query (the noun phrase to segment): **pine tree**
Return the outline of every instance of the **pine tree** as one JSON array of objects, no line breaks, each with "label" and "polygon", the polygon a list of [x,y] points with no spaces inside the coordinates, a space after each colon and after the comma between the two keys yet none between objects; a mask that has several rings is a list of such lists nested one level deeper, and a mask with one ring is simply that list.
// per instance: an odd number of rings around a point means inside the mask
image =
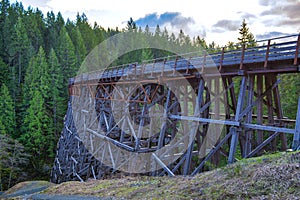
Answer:
[{"label": "pine tree", "polygon": [[76,27],[71,31],[70,36],[74,45],[75,49],[77,63],[75,64],[79,67],[85,58],[87,54],[86,48],[80,31],[78,27]]},{"label": "pine tree", "polygon": [[242,23],[241,28],[239,30],[240,37],[238,38],[239,44],[244,45],[246,45],[246,47],[251,47],[256,46],[256,42],[254,36],[250,31],[248,27],[248,25],[245,20],[245,18]]},{"label": "pine tree", "polygon": [[14,138],[16,137],[15,132],[16,125],[15,122],[15,111],[13,99],[12,99],[8,89],[6,85],[4,84],[3,83],[0,89],[0,100],[1,98],[0,105],[0,134],[5,134],[9,135]]},{"label": "pine tree", "polygon": [[127,25],[126,29],[129,31],[136,31],[137,29],[137,28],[136,24],[133,20],[131,16],[128,22],[127,20]]},{"label": "pine tree", "polygon": [[63,117],[64,117],[67,105],[67,100],[65,97],[66,90],[65,85],[63,82],[64,81],[62,73],[62,69],[58,61],[58,59],[55,53],[54,49],[51,49],[48,61],[51,77],[51,102],[49,102],[50,106],[53,124],[54,131],[56,138],[58,138],[63,126]]},{"label": "pine tree", "polygon": [[89,26],[88,20],[85,14],[84,13],[80,16],[81,15],[77,14],[76,25],[79,29],[82,36],[83,40],[85,43],[86,51],[89,52],[93,50],[93,49],[97,44],[97,39],[93,30],[90,25]]},{"label": "pine tree", "polygon": [[146,36],[152,36],[152,34],[148,25],[145,26],[145,31],[144,32]]},{"label": "pine tree", "polygon": [[43,36],[46,30],[45,24],[43,21],[43,16],[42,12],[38,9],[35,10],[35,11],[30,8],[26,11],[26,15],[22,18],[24,22],[24,26],[26,27],[27,35],[32,47],[33,47],[34,51],[34,52],[38,52],[40,46],[45,46],[44,44],[44,40]]},{"label": "pine tree", "polygon": [[51,77],[46,58],[44,50],[41,46],[38,53],[38,54],[31,59],[26,73],[24,86],[23,89],[25,109],[26,108],[28,107],[28,102],[32,99],[35,92],[37,90],[40,92],[43,98],[48,103],[50,98],[50,94],[52,89],[51,86]]},{"label": "pine tree", "polygon": [[4,63],[1,57],[0,58],[0,88],[2,84],[6,84],[7,86],[11,84],[8,83],[10,82],[9,77],[9,70],[8,66]]},{"label": "pine tree", "polygon": [[57,39],[59,36],[59,32],[61,28],[61,25],[57,23],[55,15],[53,11],[47,13],[47,17],[45,19],[45,24],[46,28],[45,33],[45,51],[49,53],[51,48],[55,49],[56,50],[58,49],[58,45],[59,43]]},{"label": "pine tree", "polygon": [[79,67],[79,66],[76,65],[77,62],[75,52],[75,48],[68,33],[67,32],[65,27],[62,27],[58,40],[59,40],[59,47],[57,53],[58,59],[59,57],[59,62],[62,67],[62,71],[64,79],[64,84],[66,88],[68,83],[69,78],[74,77]]},{"label": "pine tree", "polygon": [[0,3],[0,57],[2,57],[2,58],[6,56],[5,51],[6,51],[5,44],[6,37],[5,36],[5,22],[7,19],[9,6],[10,6],[9,0],[2,0]]},{"label": "pine tree", "polygon": [[104,28],[100,26],[95,22],[94,25],[93,29],[96,39],[96,43],[99,44],[105,40],[106,34]]},{"label": "pine tree", "polygon": [[46,112],[44,101],[42,94],[37,90],[35,90],[32,98],[29,103],[30,107],[26,110],[26,114],[22,128],[23,133],[20,137],[20,140],[24,145],[27,151],[33,156],[32,161],[35,167],[39,168],[43,162],[47,162],[49,157],[53,156],[53,149],[54,143],[53,130],[51,120],[48,116]]}]

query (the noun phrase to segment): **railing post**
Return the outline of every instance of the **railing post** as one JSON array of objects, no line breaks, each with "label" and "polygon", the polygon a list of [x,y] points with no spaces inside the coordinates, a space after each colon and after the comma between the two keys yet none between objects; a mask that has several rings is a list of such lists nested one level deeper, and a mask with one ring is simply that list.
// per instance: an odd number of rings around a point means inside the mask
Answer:
[{"label": "railing post", "polygon": [[245,44],[243,44],[242,47],[242,52],[240,66],[240,70],[244,69],[243,68],[243,66],[245,51]]},{"label": "railing post", "polygon": [[224,53],[225,47],[224,48],[223,46],[220,60],[219,73],[222,69],[222,66],[224,58]]},{"label": "railing post", "polygon": [[294,61],[294,63],[292,64],[297,65],[298,63],[299,49],[300,45],[300,34],[299,32],[297,43],[295,54]]},{"label": "railing post", "polygon": [[269,55],[270,49],[271,40],[268,40],[268,43],[266,52],[266,56],[264,66],[264,68],[267,68]]},{"label": "railing post", "polygon": [[206,65],[206,58],[207,54],[205,50],[204,53],[203,60],[202,69],[201,73],[204,73],[204,69]]}]

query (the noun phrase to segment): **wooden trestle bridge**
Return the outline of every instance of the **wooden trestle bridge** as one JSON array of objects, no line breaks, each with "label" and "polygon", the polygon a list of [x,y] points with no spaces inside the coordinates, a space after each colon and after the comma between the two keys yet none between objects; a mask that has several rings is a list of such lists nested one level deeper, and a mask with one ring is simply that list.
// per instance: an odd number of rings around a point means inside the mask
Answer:
[{"label": "wooden trestle bridge", "polygon": [[159,59],[149,62],[131,64],[110,68],[103,71],[83,74],[71,80],[69,86],[70,99],[63,130],[58,145],[57,154],[51,176],[52,182],[59,183],[64,181],[75,180],[85,181],[90,178],[98,179],[120,173],[131,174],[158,175],[193,175],[205,170],[210,166],[216,166],[223,163],[232,163],[241,158],[247,158],[273,151],[284,151],[291,148],[295,150],[300,149],[300,101],[299,99],[297,116],[292,120],[285,118],[282,111],[279,90],[280,81],[278,75],[289,73],[299,73],[299,59],[300,35],[292,35],[263,41],[264,43],[251,48],[242,47],[237,50],[226,51],[224,47],[221,52],[208,55],[201,51],[199,55],[189,54]]}]

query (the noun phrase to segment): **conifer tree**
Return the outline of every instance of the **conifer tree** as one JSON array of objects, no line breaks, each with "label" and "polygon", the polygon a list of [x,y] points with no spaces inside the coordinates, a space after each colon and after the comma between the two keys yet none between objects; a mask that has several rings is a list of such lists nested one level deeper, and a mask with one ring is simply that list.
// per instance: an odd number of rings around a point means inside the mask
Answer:
[{"label": "conifer tree", "polygon": [[42,94],[37,90],[35,90],[32,98],[29,103],[29,107],[26,111],[26,115],[24,121],[22,129],[22,135],[20,136],[20,140],[24,145],[27,151],[33,156],[32,159],[33,165],[38,168],[43,162],[47,162],[49,157],[53,156],[54,141],[52,123],[46,112],[44,101]]},{"label": "conifer tree", "polygon": [[54,49],[51,49],[48,61],[51,77],[51,102],[49,102],[50,106],[53,124],[54,132],[57,138],[58,138],[63,126],[63,117],[64,117],[67,105],[67,99],[63,98],[65,97],[66,88],[65,87],[62,70],[55,52]]},{"label": "conifer tree", "polygon": [[51,86],[51,81],[50,70],[49,70],[44,50],[41,46],[38,53],[38,54],[31,59],[26,73],[24,87],[24,100],[25,108],[29,107],[28,106],[28,102],[32,99],[35,92],[37,90],[40,92],[43,98],[48,103],[50,98],[50,94],[52,89]]},{"label": "conifer tree", "polygon": [[85,14],[84,13],[80,16],[81,15],[77,14],[76,25],[79,29],[82,36],[83,40],[85,43],[86,51],[89,52],[97,45],[97,40],[94,32],[91,26],[89,25],[88,20]]},{"label": "conifer tree", "polygon": [[43,46],[44,48],[44,40],[43,36],[46,30],[45,24],[43,21],[43,16],[42,12],[38,9],[35,10],[35,11],[30,8],[26,11],[26,15],[23,17],[24,25],[26,29],[27,35],[32,47],[33,47],[35,53],[39,51],[40,46]]},{"label": "conifer tree", "polygon": [[1,98],[0,105],[0,134],[5,134],[9,135],[14,138],[16,137],[15,132],[16,125],[15,122],[15,111],[13,99],[12,99],[8,89],[6,85],[4,84],[3,83],[0,89],[0,100]]},{"label": "conifer tree", "polygon": [[254,36],[250,31],[248,27],[248,25],[245,20],[245,18],[242,23],[241,28],[239,30],[240,37],[238,38],[239,44],[244,45],[246,45],[246,47],[252,47],[256,45],[256,42]]},{"label": "conifer tree", "polygon": [[70,36],[71,38],[75,48],[76,59],[77,61],[76,65],[79,67],[85,58],[87,54],[86,48],[80,31],[78,27],[76,27],[71,31]]},{"label": "conifer tree", "polygon": [[67,32],[65,27],[62,27],[58,40],[59,40],[59,48],[57,54],[58,59],[59,57],[59,62],[62,67],[62,71],[64,79],[64,84],[67,89],[68,79],[70,78],[77,74],[76,73],[78,69],[79,66],[76,65],[77,61],[76,62],[75,48],[68,33]]},{"label": "conifer tree", "polygon": [[8,66],[4,63],[1,57],[0,58],[0,88],[2,84],[6,84],[7,86],[11,85],[9,83],[9,70]]},{"label": "conifer tree", "polygon": [[104,28],[100,26],[95,22],[94,25],[93,29],[96,39],[96,43],[98,44],[105,40],[105,38],[106,34]]},{"label": "conifer tree", "polygon": [[12,61],[12,65],[14,65],[16,69],[17,75],[17,82],[19,86],[23,80],[28,63],[29,60],[32,54],[30,42],[27,35],[26,29],[24,25],[21,17],[19,17],[16,24],[14,28],[14,32],[12,34],[12,39],[10,45],[11,46],[8,46],[9,55]]},{"label": "conifer tree", "polygon": [[0,2],[0,57],[2,57],[2,58],[6,56],[5,51],[6,51],[5,42],[6,39],[5,34],[5,28],[8,28],[5,26],[5,22],[7,19],[9,6],[10,6],[9,0],[3,0],[1,1]]},{"label": "conifer tree", "polygon": [[129,31],[136,31],[137,29],[137,28],[136,24],[133,20],[131,16],[128,22],[127,20],[127,25],[126,29]]}]

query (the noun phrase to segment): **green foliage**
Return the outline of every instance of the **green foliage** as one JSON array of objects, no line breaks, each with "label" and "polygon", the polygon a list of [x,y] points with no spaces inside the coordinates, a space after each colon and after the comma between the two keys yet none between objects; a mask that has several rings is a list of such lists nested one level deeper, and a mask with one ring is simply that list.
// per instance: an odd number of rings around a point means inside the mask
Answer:
[{"label": "green foliage", "polygon": [[86,51],[89,52],[97,45],[96,40],[97,42],[97,39],[95,35],[95,33],[91,26],[89,25],[88,20],[85,14],[82,14],[80,17],[79,13],[77,16],[76,25],[79,29],[81,33],[83,40],[85,43]]},{"label": "green foliage", "polygon": [[6,85],[4,84],[3,84],[0,90],[0,100],[1,98],[0,105],[0,134],[5,135],[3,134],[10,135],[11,137],[15,137],[15,111],[13,99],[11,97],[8,89]]},{"label": "green foliage", "polygon": [[45,103],[42,95],[37,89],[33,95],[33,99],[29,102],[30,106],[26,111],[26,115],[24,120],[23,129],[23,133],[20,137],[20,141],[25,145],[26,151],[33,155],[32,161],[34,167],[38,169],[42,164],[43,162],[47,162],[47,158],[53,156],[53,137],[52,133],[53,126],[51,120],[47,115],[45,107]]},{"label": "green foliage", "polygon": [[80,66],[87,54],[87,51],[80,31],[78,27],[75,27],[75,28],[71,30],[70,36],[74,45],[75,49],[76,59],[77,63],[75,64],[78,66]]},{"label": "green foliage", "polygon": [[0,87],[3,84],[7,84],[8,86],[9,82],[9,78],[8,76],[9,74],[9,70],[8,66],[4,63],[1,57],[0,58]]},{"label": "green foliage", "polygon": [[51,89],[51,80],[50,73],[47,62],[46,58],[45,53],[42,47],[39,50],[38,54],[31,59],[26,74],[24,86],[24,104],[27,109],[28,105],[29,102],[31,98],[32,99],[36,90],[37,90],[42,94],[43,98],[48,100],[50,98],[49,96]]},{"label": "green foliage", "polygon": [[128,20],[126,29],[130,31],[135,31],[137,28],[136,24],[130,16],[129,22]]},{"label": "green foliage", "polygon": [[63,126],[63,116],[64,116],[67,105],[66,98],[65,99],[66,90],[64,82],[64,79],[62,75],[63,73],[54,49],[51,49],[48,61],[48,67],[50,71],[51,77],[51,93],[49,104],[49,109],[51,113],[53,121],[53,126],[56,138],[58,138]]},{"label": "green foliage", "polygon": [[244,45],[246,45],[246,47],[251,47],[256,46],[256,42],[254,36],[250,31],[248,27],[248,25],[245,20],[245,18],[242,23],[241,28],[239,30],[240,37],[238,38],[239,44]]},{"label": "green foliage", "polygon": [[282,99],[281,99],[284,115],[285,116],[291,119],[295,119],[296,117],[298,101],[299,96],[300,92],[300,74],[284,74],[286,75],[281,75],[281,78],[280,91]]},{"label": "green foliage", "polygon": [[77,67],[76,64],[77,62],[75,52],[75,48],[69,35],[65,27],[62,27],[58,40],[59,40],[58,54],[57,55],[59,59],[59,61],[62,67],[62,71],[64,78],[64,83],[67,83],[69,78],[73,77],[76,73],[78,69],[78,65]]}]

